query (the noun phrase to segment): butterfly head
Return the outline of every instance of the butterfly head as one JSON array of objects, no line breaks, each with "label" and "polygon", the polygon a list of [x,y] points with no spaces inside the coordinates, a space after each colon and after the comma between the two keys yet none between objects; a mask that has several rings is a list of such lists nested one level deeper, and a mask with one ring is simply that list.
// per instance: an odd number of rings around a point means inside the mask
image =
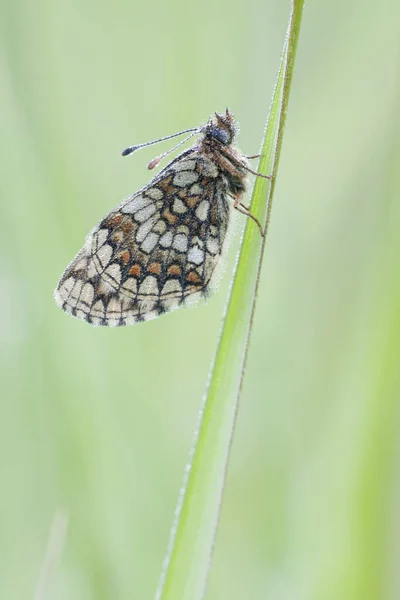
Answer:
[{"label": "butterfly head", "polygon": [[237,133],[238,128],[231,112],[227,107],[225,114],[215,113],[215,119],[211,119],[204,128],[203,131],[208,139],[216,140],[225,146],[230,145],[233,141]]}]

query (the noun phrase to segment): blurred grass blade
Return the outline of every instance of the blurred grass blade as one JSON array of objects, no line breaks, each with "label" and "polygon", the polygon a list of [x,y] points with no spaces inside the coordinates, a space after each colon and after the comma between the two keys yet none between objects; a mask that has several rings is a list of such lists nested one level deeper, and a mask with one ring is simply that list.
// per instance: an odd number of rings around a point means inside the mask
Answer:
[{"label": "blurred grass blade", "polygon": [[[252,323],[265,240],[261,238],[257,227],[248,219],[219,343],[203,408],[200,415],[198,428],[176,512],[167,554],[163,567],[160,584],[156,596],[157,600],[200,600],[204,595],[217,527],[229,456]],[[267,232],[282,141],[303,7],[303,0],[293,0],[285,43],[265,135],[259,169],[261,173],[273,175],[272,183],[268,180],[257,178],[251,204],[252,213],[264,224]]]},{"label": "blurred grass blade", "polygon": [[49,537],[42,565],[38,582],[35,591],[34,600],[49,600],[53,595],[50,589],[58,566],[65,541],[68,523],[68,513],[63,509],[59,508],[56,512],[53,518]]}]

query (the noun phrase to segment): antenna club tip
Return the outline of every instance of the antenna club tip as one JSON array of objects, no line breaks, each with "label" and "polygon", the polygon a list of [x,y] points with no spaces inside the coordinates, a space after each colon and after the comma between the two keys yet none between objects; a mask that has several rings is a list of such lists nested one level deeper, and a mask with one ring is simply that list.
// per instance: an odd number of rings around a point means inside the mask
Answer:
[{"label": "antenna club tip", "polygon": [[135,151],[136,147],[132,146],[123,150],[121,154],[123,155],[121,156],[126,156],[130,154]]},{"label": "antenna club tip", "polygon": [[161,161],[163,157],[162,155],[155,158],[151,161],[149,162],[147,166],[148,170],[151,170],[157,166]]}]

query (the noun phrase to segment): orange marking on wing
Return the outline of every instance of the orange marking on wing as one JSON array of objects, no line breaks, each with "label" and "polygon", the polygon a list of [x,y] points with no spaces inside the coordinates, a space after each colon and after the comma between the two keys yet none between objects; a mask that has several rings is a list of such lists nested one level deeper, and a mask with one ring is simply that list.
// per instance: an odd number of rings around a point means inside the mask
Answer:
[{"label": "orange marking on wing", "polygon": [[199,237],[203,239],[207,237],[207,228],[206,224],[202,224],[201,228],[200,229]]},{"label": "orange marking on wing", "polygon": [[113,242],[118,244],[122,242],[124,238],[124,235],[122,231],[118,229],[115,229],[111,236],[111,239]]},{"label": "orange marking on wing", "polygon": [[168,223],[172,225],[175,224],[178,219],[178,217],[177,216],[172,214],[168,208],[166,208],[163,213],[162,216]]},{"label": "orange marking on wing", "polygon": [[133,264],[129,270],[129,274],[135,277],[140,277],[141,271],[141,266],[138,264]]},{"label": "orange marking on wing", "polygon": [[201,285],[202,281],[198,274],[194,271],[191,271],[187,274],[186,279],[189,283]]},{"label": "orange marking on wing", "polygon": [[216,224],[219,225],[220,221],[220,220],[217,203],[211,203],[210,208],[210,220],[212,224]]},{"label": "orange marking on wing", "polygon": [[167,196],[171,196],[175,194],[176,190],[176,188],[172,183],[173,176],[172,175],[157,183],[157,185]]},{"label": "orange marking on wing", "polygon": [[124,217],[125,216],[120,213],[110,215],[105,221],[106,226],[111,227],[111,228],[116,227],[120,224]]},{"label": "orange marking on wing", "polygon": [[125,217],[122,222],[121,221],[120,227],[123,232],[125,236],[127,236],[133,232],[134,228],[134,224],[131,219],[130,217],[126,216]]},{"label": "orange marking on wing", "polygon": [[195,207],[198,202],[199,202],[200,198],[199,196],[189,196],[185,198],[185,202],[188,207],[193,208]]},{"label": "orange marking on wing", "polygon": [[104,223],[106,227],[116,230],[113,233],[113,239],[116,241],[121,241],[121,235],[117,235],[122,231],[123,237],[131,234],[134,229],[134,225],[131,218],[128,216],[119,213],[111,215],[105,219]]},{"label": "orange marking on wing", "polygon": [[148,272],[155,274],[160,274],[161,270],[161,267],[160,263],[152,262],[147,269]]},{"label": "orange marking on wing", "polygon": [[167,274],[173,276],[180,276],[181,274],[181,267],[178,265],[174,264],[170,266],[167,271]]},{"label": "orange marking on wing", "polygon": [[130,253],[128,250],[124,250],[126,251],[121,252],[118,256],[122,261],[125,266],[130,260],[131,256],[130,257]]}]

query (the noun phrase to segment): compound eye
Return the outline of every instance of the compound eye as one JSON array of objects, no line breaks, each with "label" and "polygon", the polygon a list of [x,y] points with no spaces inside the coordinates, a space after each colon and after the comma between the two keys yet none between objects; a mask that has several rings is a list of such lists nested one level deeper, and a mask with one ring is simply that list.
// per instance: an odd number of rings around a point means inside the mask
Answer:
[{"label": "compound eye", "polygon": [[225,145],[229,143],[230,141],[230,137],[229,133],[225,130],[218,127],[214,126],[211,131],[211,135],[220,142]]}]

